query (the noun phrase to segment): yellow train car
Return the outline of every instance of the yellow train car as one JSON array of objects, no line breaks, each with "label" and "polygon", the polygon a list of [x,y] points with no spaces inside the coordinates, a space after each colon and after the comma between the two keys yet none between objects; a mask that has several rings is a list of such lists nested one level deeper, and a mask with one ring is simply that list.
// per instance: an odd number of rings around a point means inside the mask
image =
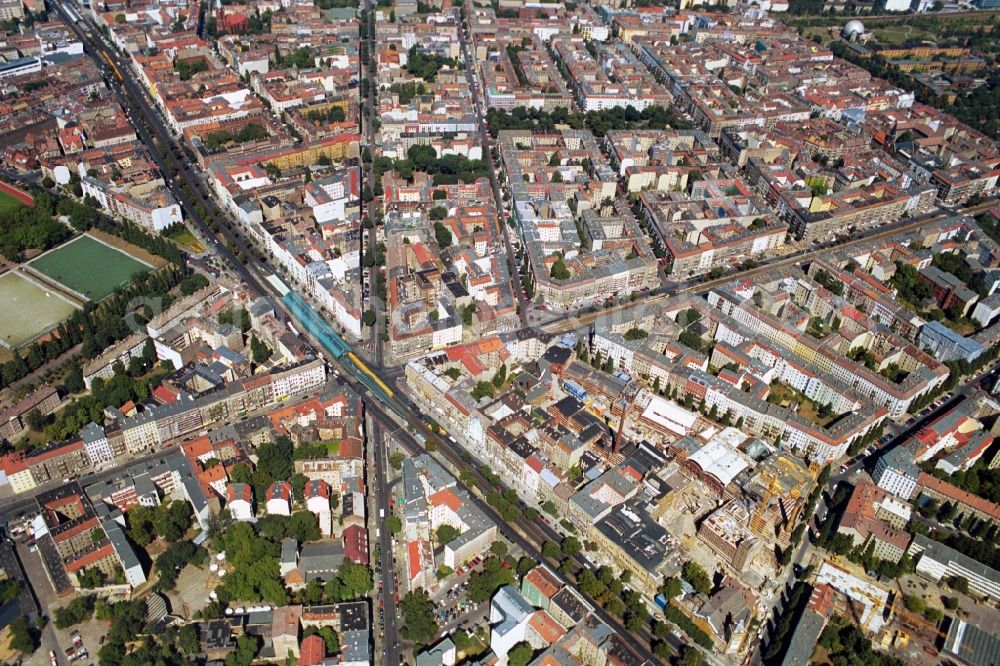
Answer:
[{"label": "yellow train car", "polygon": [[103,58],[107,63],[112,70],[115,76],[120,82],[124,80],[117,66],[108,55],[106,51],[101,52]]},{"label": "yellow train car", "polygon": [[350,351],[346,355],[357,368],[371,379],[376,385],[387,397],[392,398],[394,397],[394,392],[373,372],[366,365],[354,352]]}]

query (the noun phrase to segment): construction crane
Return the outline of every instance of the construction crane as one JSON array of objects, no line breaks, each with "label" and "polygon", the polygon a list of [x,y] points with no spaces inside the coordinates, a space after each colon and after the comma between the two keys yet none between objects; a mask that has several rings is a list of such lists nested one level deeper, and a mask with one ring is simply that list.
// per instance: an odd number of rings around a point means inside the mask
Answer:
[{"label": "construction crane", "polygon": [[777,496],[782,515],[781,529],[787,531],[794,526],[802,505],[798,488],[791,488],[790,493],[794,506],[790,514],[785,513],[784,493],[778,479],[774,474],[765,471],[760,474],[765,481],[764,490],[764,496],[758,505],[757,510],[751,518],[751,529],[758,534],[764,534],[768,526],[765,515],[773,498]]}]

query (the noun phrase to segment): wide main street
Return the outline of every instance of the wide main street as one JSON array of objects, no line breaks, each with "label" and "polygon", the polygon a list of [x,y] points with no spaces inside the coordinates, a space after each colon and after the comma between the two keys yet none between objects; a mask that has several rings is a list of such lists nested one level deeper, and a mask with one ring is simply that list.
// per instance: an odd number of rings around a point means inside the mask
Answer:
[{"label": "wide main street", "polygon": [[[203,174],[184,157],[184,146],[163,121],[143,86],[137,81],[129,63],[93,29],[84,30],[69,19],[61,2],[54,5],[101,65],[106,60],[114,67],[104,67],[113,90],[126,107],[134,110],[137,131],[165,174],[176,170],[176,180],[170,188],[183,205],[188,218],[246,284],[259,293],[269,295],[277,310],[288,321],[294,320],[267,279],[273,270],[255,257],[253,245],[236,227],[224,222],[227,216],[211,196]],[[373,423],[366,434],[372,460],[376,501],[381,510],[372,516],[377,526],[384,626],[382,641],[385,664],[398,664],[399,613],[395,601],[396,584],[391,533],[385,525],[391,494],[387,481],[387,454],[391,438],[410,451],[425,450],[482,489],[491,486],[464,451],[425,423],[421,411],[405,395],[383,395],[371,389],[359,367],[327,351],[305,330],[317,350],[341,373],[335,383],[348,385],[362,397]],[[561,314],[540,328],[552,334],[582,328],[610,312],[657,303],[677,294],[700,293],[727,282],[789,267],[832,252],[938,222],[954,214],[979,212],[981,205],[894,223],[846,241],[803,251],[713,280],[694,279],[665,285],[615,307]],[[472,492],[478,506],[499,525],[502,535],[541,563],[541,545],[547,541],[559,542],[561,536],[551,527],[521,515],[507,522],[480,496]],[[635,638],[635,647],[646,660],[656,662],[649,649],[654,639],[647,625],[637,632],[627,631],[621,622],[596,605],[598,616],[612,628]],[[499,210],[504,210],[490,151],[490,137],[478,108],[484,151],[491,161],[491,188]],[[511,276],[523,327],[527,326],[529,305],[516,279],[516,269]],[[370,147],[374,147],[372,93],[365,103],[367,120],[363,134]],[[381,369],[379,330],[376,326],[372,343],[377,373],[384,379],[389,373]],[[21,498],[3,508],[11,516],[32,506],[33,498]],[[461,35],[470,84],[476,90],[464,26]],[[508,226],[501,220],[508,257],[513,257]],[[577,570],[590,566],[580,554],[570,557]],[[96,480],[108,478],[116,472],[113,468],[92,477]],[[374,232],[366,238],[371,251],[378,242]],[[370,168],[362,167],[363,177],[371,177]],[[805,550],[796,552],[796,562]]]},{"label": "wide main street", "polygon": [[[339,382],[344,382],[365,398],[366,410],[384,426],[396,429],[395,436],[411,451],[424,450],[445,461],[451,468],[468,474],[484,487],[488,487],[487,481],[446,438],[441,437],[424,423],[415,406],[396,397],[380,395],[369,388],[363,373],[354,365],[331,354],[305,329],[305,334],[330,363],[341,370]],[[195,202],[211,213],[221,214],[215,202],[205,195],[201,177],[190,164],[182,160],[177,171],[178,176],[188,187],[175,190],[184,205],[186,213],[206,238],[215,239],[217,234],[225,239],[225,243],[214,242],[214,248],[248,285],[259,293],[271,296],[276,310],[288,321],[294,320],[271,285],[257,275],[270,273],[258,263],[244,238],[232,227],[222,224],[214,231],[195,209]],[[84,31],[68,17],[61,3],[55,3],[56,8],[91,53],[110,60],[120,77],[121,86],[111,85],[126,106],[137,110],[141,121],[135,123],[140,136],[166,173],[166,166],[146,125],[151,128],[162,145],[179,155],[183,155],[182,146],[162,121],[129,67],[116,51],[92,30]],[[560,537],[550,527],[529,520],[520,514],[516,520],[507,522],[488,504],[473,493],[474,500],[487,515],[499,525],[502,535],[537,561],[542,562],[541,545],[547,540],[558,541]],[[604,622],[623,635],[631,635],[635,640],[634,647],[649,664],[658,662],[650,650],[652,636],[648,627],[639,632],[628,632],[620,621],[595,604],[595,611]],[[230,247],[241,249],[247,258],[245,262],[239,261]],[[578,554],[572,557],[578,567],[586,566],[584,559]],[[424,439],[420,442],[408,432],[407,428],[418,431]],[[380,530],[385,533],[384,518],[380,518]],[[109,69],[106,74],[111,78],[115,74]],[[383,597],[390,592],[384,588]]]}]

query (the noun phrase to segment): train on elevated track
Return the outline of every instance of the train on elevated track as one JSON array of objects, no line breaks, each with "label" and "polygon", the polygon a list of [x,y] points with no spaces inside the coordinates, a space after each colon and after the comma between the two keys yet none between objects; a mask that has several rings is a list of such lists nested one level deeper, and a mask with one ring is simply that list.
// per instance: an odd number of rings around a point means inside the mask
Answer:
[{"label": "train on elevated track", "polygon": [[310,335],[332,356],[347,367],[353,367],[355,377],[387,402],[395,397],[394,393],[353,351],[351,347],[309,303],[297,292],[290,290],[284,295],[283,300],[290,313],[296,320],[305,333]]}]

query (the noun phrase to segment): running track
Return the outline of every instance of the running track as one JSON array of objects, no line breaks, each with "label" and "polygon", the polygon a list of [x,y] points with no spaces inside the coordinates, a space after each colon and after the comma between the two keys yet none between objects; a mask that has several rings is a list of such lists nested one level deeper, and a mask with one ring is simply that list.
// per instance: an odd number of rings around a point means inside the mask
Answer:
[{"label": "running track", "polygon": [[18,200],[22,203],[27,206],[33,205],[33,197],[21,190],[5,182],[0,182],[0,191],[10,195]]}]

